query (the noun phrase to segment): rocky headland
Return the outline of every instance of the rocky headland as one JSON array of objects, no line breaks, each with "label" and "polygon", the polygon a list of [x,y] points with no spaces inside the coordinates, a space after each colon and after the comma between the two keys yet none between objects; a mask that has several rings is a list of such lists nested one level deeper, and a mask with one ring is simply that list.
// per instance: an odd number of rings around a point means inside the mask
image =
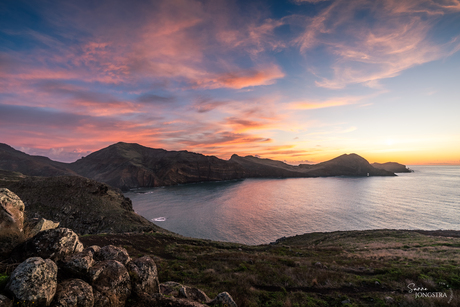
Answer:
[{"label": "rocky headland", "polygon": [[62,176],[46,177],[26,176],[19,173],[0,170],[0,187],[7,188],[16,194],[24,202],[26,209],[24,213],[27,221],[39,220],[43,218],[47,220],[58,221],[62,227],[67,227],[80,234],[119,232],[148,231],[165,231],[134,212],[131,200],[123,195],[121,191],[99,182],[79,176]]},{"label": "rocky headland", "polygon": [[372,163],[371,165],[375,168],[379,169],[383,169],[394,173],[408,173],[413,172],[412,170],[406,167],[406,166],[396,162],[387,162],[385,163]]},{"label": "rocky headland", "polygon": [[53,161],[45,157],[31,156],[16,150],[5,144],[0,144],[0,169],[18,172],[31,176],[56,176],[71,175],[84,177],[104,183],[123,190],[142,187],[154,187],[208,181],[215,181],[258,177],[275,178],[302,177],[355,176],[395,176],[394,172],[382,169],[374,168],[368,161],[356,154],[346,154],[325,162],[314,165],[302,164],[298,166],[289,165],[284,162],[250,156],[242,157],[234,155],[228,160],[223,160],[213,156],[207,156],[186,151],[170,151],[145,147],[138,144],[131,144],[121,142],[95,152],[72,163],[62,163]]}]

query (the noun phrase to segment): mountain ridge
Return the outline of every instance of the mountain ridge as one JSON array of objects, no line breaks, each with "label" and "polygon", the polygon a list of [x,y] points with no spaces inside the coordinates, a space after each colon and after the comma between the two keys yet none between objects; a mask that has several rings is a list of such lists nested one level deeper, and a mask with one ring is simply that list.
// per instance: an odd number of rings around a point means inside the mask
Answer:
[{"label": "mountain ridge", "polygon": [[94,152],[71,163],[66,163],[54,161],[46,157],[29,155],[17,150],[6,144],[0,144],[0,169],[19,172],[31,176],[58,176],[67,175],[80,176],[99,181],[124,190],[141,187],[155,187],[197,182],[253,178],[323,177],[336,176],[396,176],[393,172],[375,168],[365,159],[356,154],[345,154],[331,160],[312,165],[303,164],[295,166],[279,161],[251,156],[242,157],[235,154],[228,160],[187,151],[171,151],[146,147],[135,143],[119,142]]}]

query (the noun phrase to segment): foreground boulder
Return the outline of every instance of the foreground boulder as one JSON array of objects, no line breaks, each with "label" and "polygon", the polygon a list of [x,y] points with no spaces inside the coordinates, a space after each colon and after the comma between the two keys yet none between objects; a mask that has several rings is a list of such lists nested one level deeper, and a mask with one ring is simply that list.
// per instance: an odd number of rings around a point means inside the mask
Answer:
[{"label": "foreground boulder", "polygon": [[6,188],[0,188],[0,257],[6,256],[15,246],[24,240],[23,230],[24,220],[24,204],[18,196]]},{"label": "foreground boulder", "polygon": [[107,260],[96,263],[89,271],[91,282],[94,292],[95,306],[104,306],[119,307],[124,306],[127,299],[131,294],[131,281],[127,270],[123,264],[115,260]]},{"label": "foreground boulder", "polygon": [[13,272],[7,285],[7,289],[11,292],[19,303],[28,306],[32,305],[41,306],[39,305],[49,306],[55,294],[57,286],[57,273],[58,269],[56,265],[53,261],[48,259],[44,260],[39,257],[32,257],[20,264]]},{"label": "foreground boulder", "polygon": [[131,278],[132,286],[133,293],[139,296],[143,295],[145,293],[151,294],[154,293],[159,293],[159,284],[158,273],[156,265],[154,261],[149,256],[145,256],[132,261],[127,265],[128,272]]},{"label": "foreground boulder", "polygon": [[23,231],[24,217],[24,204],[20,198],[16,194],[5,188],[0,188],[0,229],[12,228],[13,227],[18,228],[19,231]]},{"label": "foreground boulder", "polygon": [[83,250],[83,245],[79,240],[78,235],[71,230],[66,228],[58,228],[56,229],[46,230],[39,233],[37,235],[16,247],[13,251],[11,257],[18,261],[22,261],[30,257],[36,257],[49,258],[55,261],[63,259],[67,256]]},{"label": "foreground boulder", "polygon": [[89,284],[80,279],[70,279],[64,281],[57,286],[57,290],[52,305],[54,307],[94,307],[94,302],[93,289]]},{"label": "foreground boulder", "polygon": [[63,260],[58,263],[60,268],[66,273],[71,276],[79,278],[87,279],[88,273],[92,266],[96,263],[94,259],[96,253],[100,251],[100,247],[96,246],[91,246],[78,253],[71,255],[67,257]]}]

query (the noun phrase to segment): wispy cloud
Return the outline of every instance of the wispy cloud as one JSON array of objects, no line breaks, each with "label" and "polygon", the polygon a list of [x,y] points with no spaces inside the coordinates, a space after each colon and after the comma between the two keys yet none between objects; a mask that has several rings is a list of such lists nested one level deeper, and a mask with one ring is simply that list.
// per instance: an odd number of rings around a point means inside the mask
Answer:
[{"label": "wispy cloud", "polygon": [[[317,86],[334,89],[341,89],[348,85],[357,83],[372,87],[379,87],[378,81],[383,79],[397,76],[409,68],[448,56],[459,50],[460,43],[457,38],[442,43],[436,42],[431,32],[433,24],[438,16],[459,10],[459,1],[454,1],[439,3],[432,1],[371,1],[363,0],[350,2],[338,0],[334,2],[318,16],[308,19],[306,29],[296,41],[302,52],[308,53],[309,49],[320,46],[324,46],[328,52],[337,58],[332,65],[332,76],[323,77],[316,82]],[[355,18],[357,13],[366,11],[367,17],[360,19]]]}]

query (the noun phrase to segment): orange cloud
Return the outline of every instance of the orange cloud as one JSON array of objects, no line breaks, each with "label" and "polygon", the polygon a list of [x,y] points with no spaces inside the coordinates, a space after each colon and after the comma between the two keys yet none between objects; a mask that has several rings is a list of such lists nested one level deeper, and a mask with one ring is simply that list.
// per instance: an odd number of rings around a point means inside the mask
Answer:
[{"label": "orange cloud", "polygon": [[247,87],[265,85],[269,85],[274,83],[276,79],[283,78],[285,75],[277,65],[271,65],[267,67],[260,69],[256,69],[242,70],[231,73],[226,73],[222,75],[217,77],[214,84],[218,85],[218,87],[225,87],[230,88],[239,89]]}]

